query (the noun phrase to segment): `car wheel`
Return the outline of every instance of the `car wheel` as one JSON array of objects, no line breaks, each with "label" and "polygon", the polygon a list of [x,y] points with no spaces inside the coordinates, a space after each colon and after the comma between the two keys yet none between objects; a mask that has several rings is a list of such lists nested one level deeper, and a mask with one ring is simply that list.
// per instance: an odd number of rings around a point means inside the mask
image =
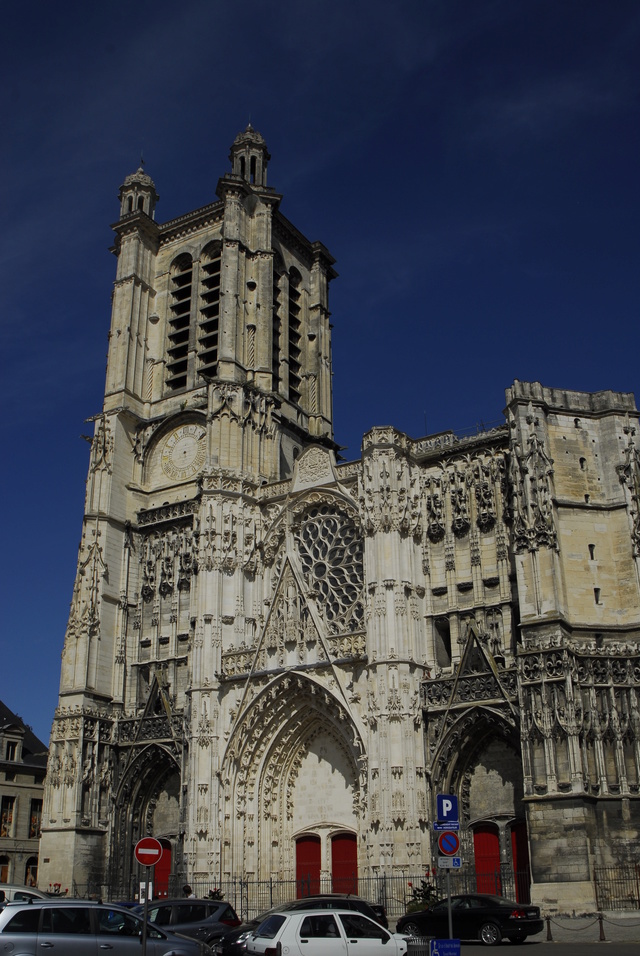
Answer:
[{"label": "car wheel", "polygon": [[421,932],[418,926],[415,922],[407,922],[403,927],[401,931],[403,934],[411,936],[422,936]]},{"label": "car wheel", "polygon": [[486,945],[497,945],[502,940],[502,935],[498,926],[492,922],[487,922],[482,924],[479,931],[479,939]]}]

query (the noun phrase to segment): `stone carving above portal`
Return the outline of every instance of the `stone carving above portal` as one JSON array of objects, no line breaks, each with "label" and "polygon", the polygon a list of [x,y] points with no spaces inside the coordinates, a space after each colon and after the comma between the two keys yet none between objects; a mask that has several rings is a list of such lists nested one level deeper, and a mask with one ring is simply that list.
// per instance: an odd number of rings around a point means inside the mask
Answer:
[{"label": "stone carving above portal", "polygon": [[334,467],[334,454],[321,446],[312,446],[304,451],[295,463],[291,492],[292,494],[310,487],[314,487],[335,482],[336,478]]},{"label": "stone carving above portal", "polygon": [[327,654],[321,642],[316,624],[288,559],[284,558],[281,572],[279,576],[264,629],[256,644],[251,646],[245,641],[222,653],[222,675],[227,678],[254,672],[267,672],[281,668],[328,661]]}]

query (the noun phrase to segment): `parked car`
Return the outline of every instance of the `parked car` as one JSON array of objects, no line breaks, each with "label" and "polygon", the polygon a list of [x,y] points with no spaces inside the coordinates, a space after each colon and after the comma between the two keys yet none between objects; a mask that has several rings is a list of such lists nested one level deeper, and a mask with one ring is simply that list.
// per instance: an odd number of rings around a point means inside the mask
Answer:
[{"label": "parked car", "polygon": [[315,908],[353,910],[357,911],[379,923],[385,928],[389,928],[385,908],[380,905],[371,903],[355,895],[335,893],[326,893],[306,896],[284,904],[276,909],[284,911]]},{"label": "parked car", "polygon": [[211,944],[212,948],[217,956],[245,956],[247,939],[255,930],[269,913],[279,910],[276,906],[274,909],[262,914],[256,918],[244,922],[238,927],[225,933]]},{"label": "parked car", "polygon": [[291,956],[339,956],[352,952],[360,956],[406,956],[408,943],[407,938],[399,934],[392,934],[375,921],[354,910],[327,909],[299,910],[272,913],[247,938],[247,956],[269,956],[280,951]]},{"label": "parked car", "polygon": [[317,894],[303,897],[277,905],[252,920],[246,921],[234,930],[227,932],[212,944],[216,956],[245,956],[247,945],[247,939],[266,917],[276,912],[285,912],[303,909],[307,910],[320,908],[331,909],[350,909],[355,910],[376,921],[385,928],[389,928],[385,909],[382,905],[371,904],[359,897],[342,894]]},{"label": "parked car", "polygon": [[18,884],[10,884],[0,883],[0,906],[7,902],[18,901],[26,901],[38,899],[50,899],[49,895],[34,888]]},{"label": "parked car", "polygon": [[[452,896],[451,900],[453,937],[465,940],[479,940],[488,945],[496,945],[505,937],[515,943],[522,942],[526,937],[541,932],[544,924],[538,907],[511,901],[498,896],[478,894]],[[395,931],[413,936],[428,936],[441,939],[449,937],[448,916],[448,899],[443,899],[423,910],[409,913],[399,919]]]},{"label": "parked car", "polygon": [[[207,943],[221,936],[231,928],[239,927],[241,922],[232,906],[228,902],[189,898],[180,898],[150,902],[148,910],[148,920],[157,925],[203,941]],[[142,916],[144,904],[138,904],[133,911]]]},{"label": "parked car", "polygon": [[[108,950],[116,956],[140,956],[143,922],[139,916],[113,904],[104,904],[83,900],[70,899],[8,903],[0,914],[0,952],[14,952],[23,956],[39,956],[45,949],[61,956],[83,956]],[[211,956],[211,950],[207,944],[160,928],[148,923],[147,928],[147,956]]]}]

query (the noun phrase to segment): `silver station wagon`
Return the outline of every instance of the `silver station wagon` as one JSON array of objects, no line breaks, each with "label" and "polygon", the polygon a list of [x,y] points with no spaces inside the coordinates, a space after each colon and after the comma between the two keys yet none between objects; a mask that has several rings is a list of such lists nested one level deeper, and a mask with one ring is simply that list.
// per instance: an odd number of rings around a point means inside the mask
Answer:
[{"label": "silver station wagon", "polygon": [[[8,903],[0,915],[0,953],[9,953],[13,956],[35,956],[45,950],[53,956],[96,956],[111,952],[116,956],[140,956],[143,920],[128,910],[114,905],[73,899],[62,901],[34,901],[27,903]],[[147,956],[210,956],[211,950],[207,944],[183,937],[147,923]]]}]

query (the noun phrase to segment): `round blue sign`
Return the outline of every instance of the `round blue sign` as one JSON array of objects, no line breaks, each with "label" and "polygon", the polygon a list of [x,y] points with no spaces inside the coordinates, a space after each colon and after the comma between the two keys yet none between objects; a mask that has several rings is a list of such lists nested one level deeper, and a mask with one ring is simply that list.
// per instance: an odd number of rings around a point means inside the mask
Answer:
[{"label": "round blue sign", "polygon": [[447,856],[453,856],[457,854],[460,844],[459,838],[456,832],[446,831],[439,835],[438,840],[438,846],[441,853]]}]

